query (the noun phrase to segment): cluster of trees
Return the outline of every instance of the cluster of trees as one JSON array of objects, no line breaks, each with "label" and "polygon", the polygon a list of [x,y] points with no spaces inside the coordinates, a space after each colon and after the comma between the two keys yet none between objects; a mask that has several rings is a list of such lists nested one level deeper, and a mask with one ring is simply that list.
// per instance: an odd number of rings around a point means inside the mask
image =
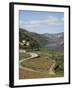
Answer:
[{"label": "cluster of trees", "polygon": [[59,71],[63,72],[61,71],[64,71],[64,55],[62,54],[63,55],[58,54],[60,55],[55,56],[57,55],[52,55],[52,57],[51,58],[55,60],[57,64],[56,68],[54,69],[58,72]]},{"label": "cluster of trees", "polygon": [[30,41],[30,48],[33,50],[38,50],[39,52],[40,48],[40,45],[37,41],[33,40],[35,41]]}]

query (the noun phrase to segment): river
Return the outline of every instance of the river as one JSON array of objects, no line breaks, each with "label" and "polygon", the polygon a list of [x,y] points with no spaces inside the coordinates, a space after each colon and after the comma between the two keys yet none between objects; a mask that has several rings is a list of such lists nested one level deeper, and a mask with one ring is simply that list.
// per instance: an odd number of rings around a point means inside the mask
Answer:
[{"label": "river", "polygon": [[51,43],[51,44],[44,45],[44,48],[48,48],[53,49],[59,51],[64,51],[64,48],[55,43]]}]

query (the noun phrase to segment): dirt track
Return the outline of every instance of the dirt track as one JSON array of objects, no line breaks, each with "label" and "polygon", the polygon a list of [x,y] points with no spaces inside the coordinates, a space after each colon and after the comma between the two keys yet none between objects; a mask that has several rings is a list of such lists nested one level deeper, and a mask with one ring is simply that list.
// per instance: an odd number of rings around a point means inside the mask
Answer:
[{"label": "dirt track", "polygon": [[[21,63],[26,60],[27,60],[38,57],[39,55],[35,53],[29,52],[27,52],[28,55],[29,53],[31,57],[26,58],[19,61],[19,65],[20,63],[19,67],[20,69],[27,70],[35,72],[41,72],[36,70],[35,70],[25,67],[22,66]],[[49,74],[54,75],[55,74],[54,69],[54,68],[56,64],[56,62],[53,62],[53,63],[50,68],[49,70]],[[23,54],[23,51],[22,52]]]}]

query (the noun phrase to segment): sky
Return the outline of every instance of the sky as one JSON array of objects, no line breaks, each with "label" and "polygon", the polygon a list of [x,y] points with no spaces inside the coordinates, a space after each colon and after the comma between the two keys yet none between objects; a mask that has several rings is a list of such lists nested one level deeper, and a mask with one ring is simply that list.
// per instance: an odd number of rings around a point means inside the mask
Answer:
[{"label": "sky", "polygon": [[55,33],[64,32],[64,13],[62,12],[55,12],[41,11],[32,11],[28,10],[30,11],[26,10],[20,10],[19,13],[19,28],[23,28],[31,32],[35,32],[40,34],[49,33]]}]

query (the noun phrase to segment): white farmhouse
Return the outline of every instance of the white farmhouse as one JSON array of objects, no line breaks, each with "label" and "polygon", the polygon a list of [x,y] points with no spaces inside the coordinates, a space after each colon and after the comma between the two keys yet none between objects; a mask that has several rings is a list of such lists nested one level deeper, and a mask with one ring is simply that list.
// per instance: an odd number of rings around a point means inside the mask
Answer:
[{"label": "white farmhouse", "polygon": [[25,44],[28,46],[31,44],[28,42]]},{"label": "white farmhouse", "polygon": [[26,42],[26,40],[22,40],[22,43],[25,44]]}]

